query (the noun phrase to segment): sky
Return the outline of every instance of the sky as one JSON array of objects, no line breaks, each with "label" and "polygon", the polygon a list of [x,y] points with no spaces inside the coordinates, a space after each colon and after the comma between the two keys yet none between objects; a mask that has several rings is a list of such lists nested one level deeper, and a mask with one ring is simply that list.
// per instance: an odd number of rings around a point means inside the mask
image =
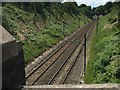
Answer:
[{"label": "sky", "polygon": [[92,8],[95,7],[102,5],[104,5],[109,1],[115,2],[114,1],[116,0],[64,0],[64,2],[67,1],[67,2],[76,1],[78,5],[85,4],[91,6]]}]

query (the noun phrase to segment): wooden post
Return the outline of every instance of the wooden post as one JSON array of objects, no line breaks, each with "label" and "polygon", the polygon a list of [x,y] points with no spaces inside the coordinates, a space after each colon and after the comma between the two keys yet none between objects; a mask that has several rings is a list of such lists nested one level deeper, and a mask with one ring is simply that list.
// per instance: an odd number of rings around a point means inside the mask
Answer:
[{"label": "wooden post", "polygon": [[86,33],[84,36],[84,76],[86,72]]},{"label": "wooden post", "polygon": [[64,22],[63,11],[62,14],[62,33],[64,36]]},{"label": "wooden post", "polygon": [[78,17],[78,30],[80,28],[79,21],[80,21]]}]

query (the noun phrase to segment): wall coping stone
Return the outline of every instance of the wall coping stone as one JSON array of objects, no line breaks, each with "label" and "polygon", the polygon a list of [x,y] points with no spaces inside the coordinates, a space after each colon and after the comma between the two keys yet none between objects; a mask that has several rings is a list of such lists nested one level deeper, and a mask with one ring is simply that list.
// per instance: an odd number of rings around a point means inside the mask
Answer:
[{"label": "wall coping stone", "polygon": [[[42,88],[75,88],[73,89],[78,88],[111,88],[120,90],[120,84],[84,84],[76,85],[70,84],[68,85],[39,85],[27,86],[23,86],[24,89],[30,89],[37,88],[35,89],[40,88],[38,89]],[[46,89],[48,90],[50,89]]]},{"label": "wall coping stone", "polygon": [[8,42],[15,41],[15,38],[10,34],[0,25],[0,33],[2,33],[2,38],[0,38],[1,39],[0,42],[1,43],[3,44]]}]

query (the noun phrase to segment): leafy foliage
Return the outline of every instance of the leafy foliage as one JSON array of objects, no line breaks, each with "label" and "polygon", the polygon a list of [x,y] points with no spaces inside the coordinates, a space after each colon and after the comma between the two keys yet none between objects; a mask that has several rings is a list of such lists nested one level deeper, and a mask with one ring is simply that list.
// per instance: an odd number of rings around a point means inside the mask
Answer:
[{"label": "leafy foliage", "polygon": [[91,53],[90,56],[90,60],[87,67],[87,73],[85,79],[86,83],[120,83],[120,51],[120,31],[117,25],[118,23],[118,10],[117,6],[113,6],[112,11],[107,15],[103,17],[101,17],[99,22],[98,23],[98,29],[97,29],[93,38],[93,40],[91,44],[91,50],[90,48]]},{"label": "leafy foliage", "polygon": [[[75,3],[69,3],[65,4],[57,3],[53,3],[35,2],[26,2],[22,3],[15,2],[13,3],[3,3],[2,9],[3,13],[3,18],[2,23],[4,28],[10,32],[17,40],[22,41],[23,41],[24,47],[24,53],[26,65],[28,63],[36,57],[43,53],[46,49],[47,50],[58,42],[64,38],[69,35],[76,30],[77,30],[78,26],[82,26],[87,22],[85,21],[90,20],[81,13],[76,13],[77,9],[77,7]],[[70,10],[69,12],[67,9],[68,7]],[[72,8],[71,6],[72,4]]]}]

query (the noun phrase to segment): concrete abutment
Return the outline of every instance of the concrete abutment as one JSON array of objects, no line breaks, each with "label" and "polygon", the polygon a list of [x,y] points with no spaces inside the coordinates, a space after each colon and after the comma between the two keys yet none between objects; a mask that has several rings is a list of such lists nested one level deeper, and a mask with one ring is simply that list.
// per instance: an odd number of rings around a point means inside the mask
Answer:
[{"label": "concrete abutment", "polygon": [[22,42],[17,42],[14,37],[7,32],[1,25],[0,28],[0,33],[2,33],[2,40],[1,40],[2,42],[0,43],[2,47],[2,71],[1,75],[2,73],[2,87],[3,89],[8,88],[17,88],[21,85],[25,85],[25,79],[24,60],[23,47]]}]

